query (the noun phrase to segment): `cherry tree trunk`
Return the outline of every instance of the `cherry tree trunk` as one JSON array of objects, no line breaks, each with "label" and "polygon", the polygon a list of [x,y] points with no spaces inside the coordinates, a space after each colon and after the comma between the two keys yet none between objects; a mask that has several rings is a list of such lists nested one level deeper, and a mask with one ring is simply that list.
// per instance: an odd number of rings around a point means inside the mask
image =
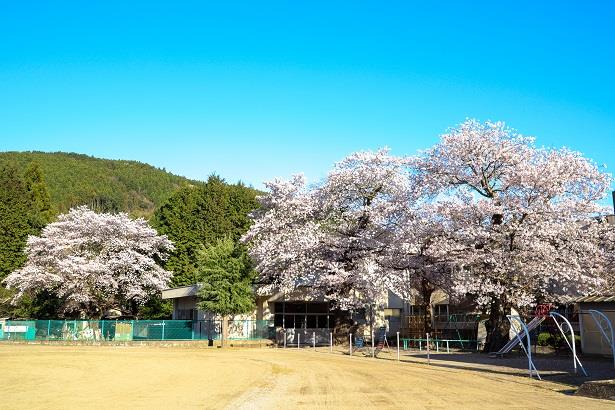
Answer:
[{"label": "cherry tree trunk", "polygon": [[221,347],[224,347],[227,341],[228,335],[228,325],[229,317],[228,315],[224,315],[222,316],[221,329]]},{"label": "cherry tree trunk", "polygon": [[510,313],[511,305],[501,300],[497,300],[491,303],[489,318],[486,323],[487,336],[484,348],[484,352],[498,352],[509,340],[510,324],[506,316]]},{"label": "cherry tree trunk", "polygon": [[425,280],[423,280],[421,291],[421,295],[422,301],[421,305],[423,310],[423,322],[422,337],[427,333],[432,333],[432,326],[431,303],[431,297],[433,293],[433,288],[426,285]]}]

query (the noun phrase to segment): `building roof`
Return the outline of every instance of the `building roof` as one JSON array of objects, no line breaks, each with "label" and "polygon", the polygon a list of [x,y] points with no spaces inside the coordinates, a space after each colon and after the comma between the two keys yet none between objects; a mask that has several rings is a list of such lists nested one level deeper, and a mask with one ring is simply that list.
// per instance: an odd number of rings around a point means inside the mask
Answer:
[{"label": "building roof", "polygon": [[606,302],[615,302],[615,294],[609,294],[607,295],[590,295],[586,296],[576,299],[577,304],[578,303],[585,303]]},{"label": "building roof", "polygon": [[183,297],[196,296],[198,292],[198,285],[194,284],[194,285],[185,286],[181,287],[173,288],[162,290],[162,299],[172,299],[179,298]]}]

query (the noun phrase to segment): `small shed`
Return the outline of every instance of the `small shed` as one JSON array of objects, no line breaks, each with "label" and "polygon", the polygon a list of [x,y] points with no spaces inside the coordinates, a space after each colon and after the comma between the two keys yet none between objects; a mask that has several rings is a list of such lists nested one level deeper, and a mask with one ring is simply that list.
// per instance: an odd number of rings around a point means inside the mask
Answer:
[{"label": "small shed", "polygon": [[611,293],[594,294],[576,299],[579,309],[579,323],[581,339],[581,347],[584,354],[591,354],[609,356],[613,356],[612,347],[607,338],[611,338],[611,331],[609,326],[615,327],[615,292]]},{"label": "small shed", "polygon": [[203,320],[203,313],[199,311],[197,304],[198,300],[197,296],[198,290],[198,285],[192,285],[162,290],[162,299],[167,300],[173,300],[173,311],[172,320]]}]

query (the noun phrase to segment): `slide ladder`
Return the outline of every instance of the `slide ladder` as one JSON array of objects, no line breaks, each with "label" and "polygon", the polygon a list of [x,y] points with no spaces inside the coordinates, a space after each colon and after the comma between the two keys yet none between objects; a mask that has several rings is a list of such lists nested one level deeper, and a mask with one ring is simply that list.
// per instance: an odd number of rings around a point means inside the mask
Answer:
[{"label": "slide ladder", "polygon": [[[520,343],[520,338],[516,337],[508,342],[505,346],[501,348],[498,352],[490,353],[490,357],[501,357],[508,353]],[[538,327],[546,318],[546,316],[539,317],[534,317],[527,325],[527,331],[530,332]],[[521,332],[520,336],[521,338],[526,337],[525,333],[525,329],[521,329],[520,332]]]}]

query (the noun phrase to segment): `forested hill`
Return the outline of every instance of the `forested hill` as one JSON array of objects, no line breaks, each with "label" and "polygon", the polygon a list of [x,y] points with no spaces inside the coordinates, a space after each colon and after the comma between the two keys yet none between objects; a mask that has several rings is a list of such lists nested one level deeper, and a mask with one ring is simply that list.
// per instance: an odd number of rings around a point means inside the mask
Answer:
[{"label": "forested hill", "polygon": [[57,152],[53,153],[37,152],[0,152],[0,167],[10,162],[23,172],[30,163],[37,163],[40,167],[48,189],[54,211],[61,213],[76,205],[85,204],[98,211],[124,211],[136,216],[150,217],[156,208],[166,201],[170,195],[182,186],[200,184],[201,182],[191,180],[136,161],[102,159],[80,154]]}]

